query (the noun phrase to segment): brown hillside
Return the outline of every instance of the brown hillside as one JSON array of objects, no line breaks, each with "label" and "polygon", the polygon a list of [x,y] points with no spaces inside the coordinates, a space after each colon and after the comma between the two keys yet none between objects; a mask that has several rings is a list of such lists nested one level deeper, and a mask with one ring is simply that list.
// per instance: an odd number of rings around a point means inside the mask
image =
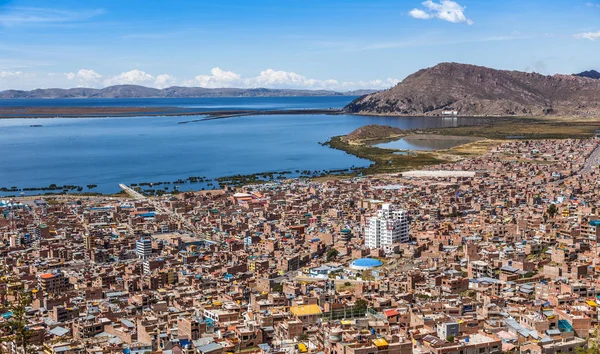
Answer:
[{"label": "brown hillside", "polygon": [[479,66],[453,63],[443,63],[433,67],[421,70],[411,75],[391,89],[358,98],[345,107],[345,111],[353,113],[397,115],[442,115],[444,111],[455,111],[462,116],[534,116],[551,115],[589,117],[600,117],[600,80],[569,75],[544,76],[539,74],[514,71],[497,70]]},{"label": "brown hillside", "polygon": [[351,133],[347,134],[345,138],[349,141],[354,141],[373,140],[385,138],[389,138],[391,136],[400,136],[406,133],[405,131],[399,128],[395,127],[379,125],[372,124],[358,128]]}]

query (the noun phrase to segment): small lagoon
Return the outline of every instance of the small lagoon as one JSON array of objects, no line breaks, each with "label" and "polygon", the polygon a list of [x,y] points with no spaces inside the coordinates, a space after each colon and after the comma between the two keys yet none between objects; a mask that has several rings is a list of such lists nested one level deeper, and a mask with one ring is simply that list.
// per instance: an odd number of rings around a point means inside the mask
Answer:
[{"label": "small lagoon", "polygon": [[440,137],[426,138],[428,137],[420,138],[407,137],[395,141],[374,145],[380,148],[391,149],[415,151],[429,151],[450,149],[451,148],[474,141],[471,139],[455,138],[449,139],[445,137],[439,138]]}]

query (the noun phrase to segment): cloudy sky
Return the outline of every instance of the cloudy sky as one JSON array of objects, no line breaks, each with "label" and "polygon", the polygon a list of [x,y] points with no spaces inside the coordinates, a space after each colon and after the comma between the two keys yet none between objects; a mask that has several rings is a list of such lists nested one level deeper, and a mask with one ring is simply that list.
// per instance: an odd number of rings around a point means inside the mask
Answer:
[{"label": "cloudy sky", "polygon": [[388,88],[416,70],[442,62],[453,61],[513,70],[534,71],[546,74],[578,72],[589,69],[600,69],[600,0],[393,0],[248,0],[206,1],[172,0],[166,1],[82,0],[0,0],[0,90],[58,87],[101,87],[117,84],[137,84],[161,88],[174,85],[213,87],[255,87],[347,90],[365,88]]}]

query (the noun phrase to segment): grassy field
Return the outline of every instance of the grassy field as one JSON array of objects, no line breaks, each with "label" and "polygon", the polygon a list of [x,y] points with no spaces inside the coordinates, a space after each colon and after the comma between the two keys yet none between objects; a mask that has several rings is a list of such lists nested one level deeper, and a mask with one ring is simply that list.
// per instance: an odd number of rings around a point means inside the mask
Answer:
[{"label": "grassy field", "polygon": [[345,141],[342,136],[336,136],[325,144],[332,148],[344,151],[355,156],[369,160],[374,164],[359,171],[363,174],[368,174],[391,173],[405,171],[417,168],[426,165],[438,164],[445,161],[436,157],[436,154],[427,152],[412,153],[407,155],[402,155],[394,154],[394,150],[384,149],[365,144],[351,144]]},{"label": "grassy field", "polygon": [[498,120],[491,123],[479,125],[450,128],[432,129],[427,130],[428,133],[444,135],[471,136],[482,137],[492,139],[505,139],[510,136],[523,136],[524,139],[552,139],[575,138],[585,138],[593,136],[595,131],[600,129],[600,120],[591,119],[589,120],[578,120],[562,118],[550,119],[518,118],[499,118]]}]

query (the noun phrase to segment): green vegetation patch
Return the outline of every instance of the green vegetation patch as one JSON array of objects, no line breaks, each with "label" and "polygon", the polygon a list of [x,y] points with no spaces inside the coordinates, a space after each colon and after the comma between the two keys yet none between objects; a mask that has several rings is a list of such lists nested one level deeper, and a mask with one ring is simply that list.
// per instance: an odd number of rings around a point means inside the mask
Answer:
[{"label": "green vegetation patch", "polygon": [[446,128],[432,129],[426,130],[430,133],[442,135],[471,136],[483,137],[493,139],[554,139],[577,138],[587,138],[593,136],[597,130],[600,130],[600,121],[596,120],[585,121],[579,120],[570,120],[518,118],[500,118],[485,124],[469,126],[463,126]]},{"label": "green vegetation patch", "polygon": [[323,145],[346,152],[357,157],[369,160],[373,162],[369,167],[356,170],[363,175],[368,174],[391,173],[400,172],[418,168],[425,165],[433,165],[445,162],[435,157],[432,153],[422,152],[417,152],[404,155],[395,154],[396,150],[384,149],[369,145],[363,144],[351,144],[346,142],[343,136],[337,136],[332,138]]}]

